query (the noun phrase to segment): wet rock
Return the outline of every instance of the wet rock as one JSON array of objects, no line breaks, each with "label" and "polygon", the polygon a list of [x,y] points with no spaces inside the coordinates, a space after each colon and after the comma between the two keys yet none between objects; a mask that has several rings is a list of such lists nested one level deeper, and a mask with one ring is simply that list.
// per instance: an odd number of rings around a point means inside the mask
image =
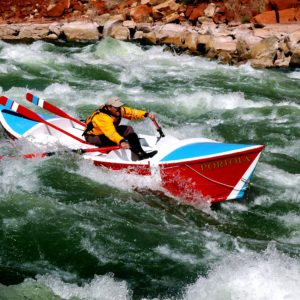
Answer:
[{"label": "wet rock", "polygon": [[295,67],[299,67],[300,65],[300,48],[296,49],[293,53],[291,57],[290,64],[290,66]]},{"label": "wet rock", "polygon": [[294,32],[289,35],[288,39],[289,39],[288,43],[288,47],[289,47],[291,51],[295,51],[300,48],[300,28],[299,30]]},{"label": "wet rock", "polygon": [[216,50],[223,50],[228,52],[228,53],[236,51],[237,41],[232,38],[231,36],[220,36],[218,37],[213,37],[211,45],[211,48],[213,48]]},{"label": "wet rock", "polygon": [[70,22],[72,23],[67,23],[62,26],[61,29],[64,34],[65,34],[67,41],[94,41],[99,40],[99,34],[98,27],[97,23],[75,22]]},{"label": "wet rock", "polygon": [[195,53],[197,52],[198,46],[198,39],[199,35],[197,33],[193,32],[188,32],[185,36],[184,43],[184,47],[186,47],[190,52]]},{"label": "wet rock", "polygon": [[250,51],[251,55],[251,65],[255,67],[272,67],[275,59],[278,47],[278,42],[277,38],[273,37],[268,37],[270,38],[263,39],[262,41],[251,47]]},{"label": "wet rock", "polygon": [[291,60],[291,56],[285,56],[285,53],[283,51],[279,50],[277,50],[276,59],[274,62],[274,66],[277,67],[284,68],[282,67],[286,68],[289,67]]},{"label": "wet rock", "polygon": [[112,17],[106,22],[105,23],[103,29],[103,35],[104,37],[109,36],[111,36],[112,28],[115,26],[119,26],[123,23],[124,19],[125,18],[121,15],[117,15]]},{"label": "wet rock", "polygon": [[128,40],[130,36],[130,32],[128,28],[123,26],[123,25],[120,24],[116,26],[113,26],[110,35],[111,37],[120,40]]},{"label": "wet rock", "polygon": [[11,25],[4,24],[0,25],[0,38],[3,40],[14,40],[18,39],[18,36],[21,28],[20,25]]},{"label": "wet rock", "polygon": [[[23,40],[21,41],[38,40],[42,39],[47,40],[49,35],[49,24],[31,24],[27,25],[21,26],[20,33],[19,31],[18,39]],[[54,39],[58,39],[58,36],[56,34],[56,38],[53,38],[55,37],[51,35],[50,39]]]},{"label": "wet rock", "polygon": [[197,44],[198,42],[197,49],[201,54],[205,54],[208,53],[211,48],[212,42],[212,36],[207,34],[208,35],[198,35]]}]

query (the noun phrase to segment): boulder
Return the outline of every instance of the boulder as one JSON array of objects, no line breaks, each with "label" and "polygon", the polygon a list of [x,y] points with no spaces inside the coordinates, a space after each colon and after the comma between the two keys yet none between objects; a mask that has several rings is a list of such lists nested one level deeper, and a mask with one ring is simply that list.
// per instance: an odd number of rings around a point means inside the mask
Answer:
[{"label": "boulder", "polygon": [[106,13],[107,14],[104,14],[97,16],[92,20],[97,23],[99,26],[104,27],[105,24],[110,18],[111,17],[110,14]]},{"label": "boulder", "polygon": [[271,7],[274,7],[274,9],[279,10],[283,10],[285,9],[299,7],[299,1],[297,0],[270,0],[270,3]]},{"label": "boulder", "polygon": [[190,32],[185,35],[184,45],[189,51],[193,53],[197,52],[198,44],[198,34],[193,32]]},{"label": "boulder", "polygon": [[233,31],[233,34],[237,40],[239,40],[245,42],[249,48],[250,47],[253,46],[262,41],[263,39],[262,37],[256,36],[254,35],[254,31],[250,28],[249,28],[242,25],[238,27]]},{"label": "boulder", "polygon": [[203,21],[201,20],[202,25],[201,25],[200,29],[197,29],[197,31],[201,34],[213,34],[216,30],[217,26],[211,19],[207,19],[207,17],[201,17],[198,19],[204,18],[205,20]]},{"label": "boulder", "polygon": [[300,67],[300,48],[296,49],[293,53],[291,57],[290,64],[291,67]]},{"label": "boulder", "polygon": [[128,40],[130,37],[130,32],[128,28],[123,26],[120,24],[121,25],[113,26],[110,35],[113,38],[120,40]]},{"label": "boulder", "polygon": [[279,17],[280,23],[291,23],[300,22],[300,8],[289,8],[291,9],[280,10],[279,13]]},{"label": "boulder", "polygon": [[160,43],[169,44],[176,45],[174,46],[180,47],[184,47],[185,36],[187,32],[186,28],[177,24],[167,24],[162,26],[156,27],[155,31],[157,39]]},{"label": "boulder", "polygon": [[205,54],[211,49],[212,41],[212,36],[210,35],[198,35],[197,44],[197,49],[201,54]]},{"label": "boulder", "polygon": [[153,15],[154,19],[159,19],[175,12],[179,9],[180,5],[174,0],[167,0],[157,5],[152,7],[153,9]]},{"label": "boulder", "polygon": [[[39,40],[44,39],[46,40],[48,36],[50,31],[49,28],[49,24],[31,24],[27,25],[27,24],[23,26],[22,26],[18,36],[19,39],[24,41],[31,40]],[[58,36],[56,36],[56,39],[58,39]],[[52,38],[50,39],[53,39],[53,35]]]},{"label": "boulder", "polygon": [[214,15],[216,11],[216,5],[214,3],[210,3],[204,11],[204,15],[207,17],[212,18]]},{"label": "boulder", "polygon": [[47,8],[47,16],[52,17],[59,17],[63,15],[64,11],[70,7],[70,0],[51,0],[49,5]]},{"label": "boulder", "polygon": [[134,21],[130,20],[125,20],[127,21],[123,21],[123,26],[129,28],[129,29],[133,29],[133,31],[136,27],[136,23]]},{"label": "boulder", "polygon": [[250,48],[251,61],[251,65],[255,67],[273,67],[273,63],[277,53],[278,46],[278,42],[277,38],[273,37],[269,37],[269,38],[264,39],[260,42]]},{"label": "boulder", "polygon": [[247,62],[249,58],[251,58],[250,48],[248,44],[243,40],[238,38],[236,48],[237,49],[236,62]]},{"label": "boulder", "polygon": [[19,25],[13,25],[1,24],[0,27],[0,39],[3,40],[14,40],[18,39],[18,36],[21,28],[21,24]]},{"label": "boulder", "polygon": [[171,23],[177,20],[179,20],[180,17],[178,13],[176,12],[173,13],[168,15],[166,15],[166,16],[162,18],[163,22],[167,24],[167,23]]},{"label": "boulder", "polygon": [[259,24],[272,24],[277,23],[276,14],[274,10],[270,11],[267,11],[257,15],[254,18],[254,22],[258,23]]},{"label": "boulder", "polygon": [[299,30],[294,32],[289,35],[288,47],[293,51],[299,49],[300,47],[300,28]]},{"label": "boulder", "polygon": [[222,64],[230,64],[232,61],[232,57],[230,53],[227,51],[221,50],[216,53],[216,54],[218,61]]},{"label": "boulder", "polygon": [[136,29],[137,31],[141,31],[145,33],[148,33],[153,31],[154,30],[155,32],[156,28],[155,30],[156,27],[153,27],[151,24],[147,23],[137,23],[136,25]]},{"label": "boulder", "polygon": [[135,31],[133,38],[133,40],[142,40],[143,39],[143,35],[144,35],[143,31]]},{"label": "boulder", "polygon": [[290,62],[291,60],[291,56],[285,56],[284,52],[279,50],[277,51],[276,60],[274,62],[274,66],[277,67],[285,67],[285,68],[289,67]]},{"label": "boulder", "polygon": [[155,6],[160,4],[166,1],[167,0],[149,0],[149,4],[152,6]]},{"label": "boulder", "polygon": [[97,23],[91,22],[87,23],[83,22],[73,22],[69,23],[65,23],[62,27],[61,29],[64,34],[65,34],[67,41],[94,41],[99,40],[99,34],[98,27]]},{"label": "boulder", "polygon": [[131,9],[130,14],[131,19],[136,22],[138,23],[142,23],[144,22],[146,23],[151,22],[153,21],[152,14],[152,7],[151,7],[147,5],[140,5],[136,7]]},{"label": "boulder", "polygon": [[219,37],[213,37],[212,39],[211,48],[213,48],[217,50],[223,50],[229,52],[234,52],[236,51],[237,41],[235,40],[230,36],[221,36]]},{"label": "boulder", "polygon": [[150,32],[148,33],[144,33],[142,38],[144,42],[148,44],[154,45],[157,43],[156,34],[154,32]]},{"label": "boulder", "polygon": [[205,3],[200,3],[202,4],[198,4],[195,8],[192,9],[190,14],[188,18],[189,18],[190,21],[195,21],[199,19],[197,18],[204,16],[205,14],[204,15],[204,11],[207,7],[207,4]]},{"label": "boulder", "polygon": [[52,23],[49,26],[49,34],[54,34],[58,36],[60,36],[61,32],[61,25],[56,22]]},{"label": "boulder", "polygon": [[104,37],[109,36],[111,36],[111,32],[113,27],[116,26],[118,26],[122,24],[124,20],[124,17],[121,15],[117,15],[112,17],[107,21],[105,23],[103,29],[103,35]]}]

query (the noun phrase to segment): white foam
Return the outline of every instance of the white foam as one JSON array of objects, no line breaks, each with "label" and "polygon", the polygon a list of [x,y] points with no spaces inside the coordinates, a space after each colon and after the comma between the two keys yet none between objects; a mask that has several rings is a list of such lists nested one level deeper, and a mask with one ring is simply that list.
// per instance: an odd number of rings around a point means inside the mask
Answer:
[{"label": "white foam", "polygon": [[290,78],[295,79],[300,79],[300,71],[294,71],[288,74],[289,79]]},{"label": "white foam", "polygon": [[[272,106],[272,103],[269,101],[253,101],[245,98],[244,94],[241,92],[234,92],[225,94],[223,93],[217,93],[213,91],[203,90],[188,94],[181,94],[175,97],[171,97],[170,99],[165,99],[164,103],[170,111],[186,115],[200,115],[209,111],[216,110],[230,110],[240,108],[259,108],[267,106]],[[155,101],[159,102],[158,97]],[[221,122],[220,120],[217,122]]]},{"label": "white foam", "polygon": [[138,188],[143,189],[148,189],[157,191],[162,190],[159,183],[159,178],[148,176],[144,176],[132,174],[129,174],[125,171],[119,171],[109,170],[102,167],[97,167],[91,162],[86,160],[82,160],[79,164],[79,169],[75,172],[81,175],[89,178],[96,182],[120,189],[121,190],[133,192]]},{"label": "white foam", "polygon": [[216,300],[224,299],[247,300],[281,300],[285,299],[294,300],[300,299],[300,264],[298,260],[289,257],[278,252],[272,246],[262,253],[254,253],[232,254],[225,258],[212,269],[206,277],[200,276],[195,284],[188,286],[184,298],[186,300],[199,300],[203,299]]},{"label": "white foam", "polygon": [[194,265],[199,263],[199,260],[195,255],[183,253],[178,251],[179,250],[172,249],[167,245],[161,245],[163,246],[159,246],[154,249],[155,252],[162,256],[164,256],[177,262],[182,262],[182,263]]},{"label": "white foam", "polygon": [[[284,215],[278,216],[278,219],[282,222],[283,222],[286,227],[287,225],[290,230],[289,231],[289,235],[286,235],[280,238],[278,238],[279,241],[285,243],[292,244],[296,245],[296,246],[300,244],[300,217],[298,214],[290,212]],[[300,200],[300,194],[299,196],[299,202]]]},{"label": "white foam", "polygon": [[42,275],[44,276],[37,275],[37,282],[41,283],[47,286],[57,295],[63,299],[70,299],[74,297],[84,300],[84,299],[95,300],[130,300],[129,291],[126,282],[122,281],[117,281],[110,275],[99,276],[95,276],[91,281],[84,284],[80,286],[76,284],[66,283],[62,281],[59,277],[51,275]]},{"label": "white foam", "polygon": [[273,166],[262,163],[260,163],[260,168],[258,168],[256,172],[258,176],[262,177],[268,180],[272,186],[275,186],[287,189],[294,188],[294,189],[299,191],[300,193],[300,174],[292,174],[283,170],[277,168]]},{"label": "white foam", "polygon": [[33,192],[37,190],[39,180],[35,171],[36,166],[40,163],[40,159],[33,159],[13,158],[1,159],[1,169],[0,178],[1,182],[0,189],[0,194],[5,195],[15,192],[23,191],[28,192]]}]

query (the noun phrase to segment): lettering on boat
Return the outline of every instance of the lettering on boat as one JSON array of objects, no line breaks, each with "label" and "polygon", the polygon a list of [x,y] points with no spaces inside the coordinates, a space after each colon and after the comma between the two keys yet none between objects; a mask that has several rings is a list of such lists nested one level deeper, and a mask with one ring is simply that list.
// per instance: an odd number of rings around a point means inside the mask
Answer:
[{"label": "lettering on boat", "polygon": [[231,158],[215,161],[200,164],[200,168],[202,171],[209,170],[213,170],[221,168],[229,167],[230,166],[242,164],[251,162],[251,161],[248,155],[243,156]]}]

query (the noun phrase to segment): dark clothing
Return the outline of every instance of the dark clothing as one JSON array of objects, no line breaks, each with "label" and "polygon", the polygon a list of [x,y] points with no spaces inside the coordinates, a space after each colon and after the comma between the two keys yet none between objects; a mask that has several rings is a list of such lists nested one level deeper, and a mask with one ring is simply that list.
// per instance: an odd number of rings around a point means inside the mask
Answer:
[{"label": "dark clothing", "polygon": [[[107,137],[103,134],[99,135],[94,135],[84,134],[86,141],[99,147],[104,146],[111,146],[116,145],[116,143],[112,141]],[[124,125],[118,125],[120,126],[116,126],[116,131],[122,136],[126,139],[129,134],[134,133],[133,127]]]}]

